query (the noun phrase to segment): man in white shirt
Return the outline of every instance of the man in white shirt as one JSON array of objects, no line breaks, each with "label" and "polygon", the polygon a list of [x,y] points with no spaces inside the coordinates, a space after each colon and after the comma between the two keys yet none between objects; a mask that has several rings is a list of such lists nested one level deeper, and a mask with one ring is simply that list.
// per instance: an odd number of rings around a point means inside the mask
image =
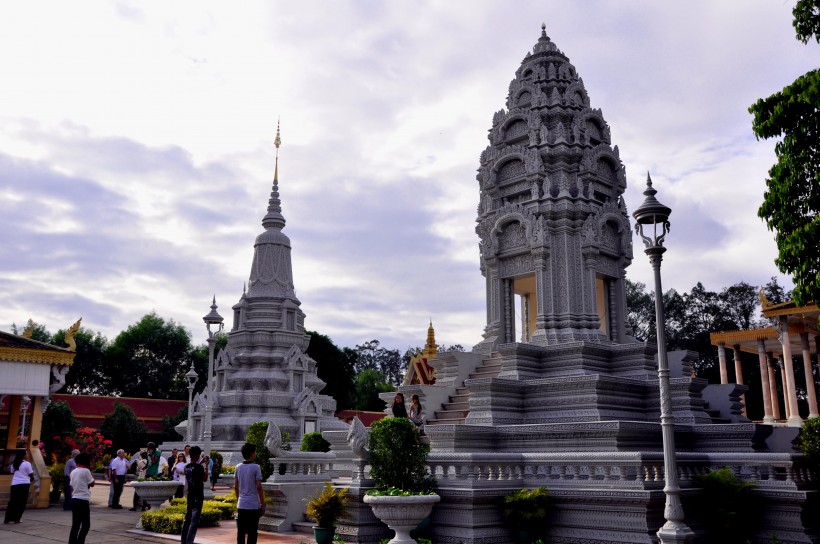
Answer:
[{"label": "man in white shirt", "polygon": [[119,449],[116,457],[112,459],[108,468],[108,474],[109,480],[113,488],[113,493],[112,504],[109,506],[114,509],[122,509],[120,503],[120,499],[126,479],[126,475],[131,464],[129,460],[125,458],[125,450]]}]

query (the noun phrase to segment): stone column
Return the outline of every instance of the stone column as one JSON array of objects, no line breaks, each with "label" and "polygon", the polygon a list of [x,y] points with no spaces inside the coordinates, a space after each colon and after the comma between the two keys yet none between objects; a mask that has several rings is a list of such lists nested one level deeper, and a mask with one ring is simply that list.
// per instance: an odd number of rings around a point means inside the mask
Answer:
[{"label": "stone column", "polygon": [[22,395],[12,395],[9,410],[9,417],[7,438],[6,449],[15,449],[17,444],[17,439],[20,429],[21,405]]},{"label": "stone column", "polygon": [[781,383],[783,391],[783,400],[784,404],[785,418],[787,421],[791,416],[791,407],[788,400],[789,398],[788,383],[786,380],[785,368],[782,359],[777,361],[777,364],[780,370],[781,379]]},{"label": "stone column", "polygon": [[[734,364],[735,366],[736,383],[740,385],[744,385],[743,375],[742,370],[742,357],[740,347],[737,343],[733,347]],[[741,396],[741,401],[743,404],[742,413],[745,417],[746,413],[746,403],[745,392]]]},{"label": "stone column", "polygon": [[772,405],[773,417],[777,420],[782,419],[781,415],[777,383],[776,373],[774,369],[775,364],[772,352],[767,352],[767,363],[769,375],[769,382],[772,400]]},{"label": "stone column", "polygon": [[769,371],[765,347],[765,342],[762,338],[757,340],[760,371],[761,377],[761,385],[763,401],[764,413],[763,424],[770,424],[774,423],[774,419],[772,409],[772,400],[769,382]]},{"label": "stone column", "polygon": [[800,333],[804,366],[809,414],[808,418],[818,417],[817,399],[816,395],[812,364],[812,359],[810,351],[810,346],[807,332]]},{"label": "stone column", "polygon": [[529,341],[529,328],[530,316],[529,297],[530,295],[525,293],[521,295],[521,328],[522,326],[521,342],[525,343]]},{"label": "stone column", "polygon": [[790,336],[787,318],[781,315],[780,320],[781,343],[783,348],[783,357],[785,376],[784,382],[788,390],[788,425],[794,427],[798,427],[802,426],[802,421],[799,415],[796,392],[795,379],[792,358]]},{"label": "stone column", "polygon": [[719,360],[720,378],[720,384],[729,384],[728,379],[727,364],[725,346],[723,342],[717,344]]}]

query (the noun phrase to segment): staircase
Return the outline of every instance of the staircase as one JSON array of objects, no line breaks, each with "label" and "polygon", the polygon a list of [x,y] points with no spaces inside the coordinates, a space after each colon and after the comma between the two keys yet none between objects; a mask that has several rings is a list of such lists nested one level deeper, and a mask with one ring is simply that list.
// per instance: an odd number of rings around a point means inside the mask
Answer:
[{"label": "staircase", "polygon": [[[435,411],[434,417],[427,420],[426,425],[457,424],[464,424],[469,412],[469,399],[470,393],[467,387],[462,386],[456,388],[455,394],[449,396],[449,401],[442,404],[443,410]],[[501,355],[497,352],[493,352],[489,358],[484,360],[481,365],[474,372],[469,375],[469,379],[493,378],[497,377],[502,367],[502,362]]]}]

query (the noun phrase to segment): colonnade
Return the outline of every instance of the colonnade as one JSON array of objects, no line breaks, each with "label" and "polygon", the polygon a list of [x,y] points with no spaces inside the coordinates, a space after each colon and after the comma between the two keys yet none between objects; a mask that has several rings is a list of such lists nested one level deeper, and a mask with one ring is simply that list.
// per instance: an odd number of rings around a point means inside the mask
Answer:
[{"label": "colonnade", "polygon": [[[721,385],[729,383],[729,376],[727,356],[727,346],[731,347],[734,363],[735,383],[743,384],[742,351],[752,352],[755,347],[758,356],[764,412],[763,422],[769,424],[785,419],[788,425],[798,427],[802,425],[802,420],[799,414],[792,348],[793,335],[799,335],[805,380],[805,387],[810,417],[818,417],[818,403],[813,371],[814,357],[818,358],[817,364],[820,365],[820,336],[813,334],[815,346],[813,358],[808,329],[789,327],[785,316],[781,316],[775,322],[775,327],[745,331],[735,331],[713,335],[713,342],[718,348],[719,368]],[[779,367],[783,392],[785,413],[781,412],[778,394],[777,374],[775,367]]]}]

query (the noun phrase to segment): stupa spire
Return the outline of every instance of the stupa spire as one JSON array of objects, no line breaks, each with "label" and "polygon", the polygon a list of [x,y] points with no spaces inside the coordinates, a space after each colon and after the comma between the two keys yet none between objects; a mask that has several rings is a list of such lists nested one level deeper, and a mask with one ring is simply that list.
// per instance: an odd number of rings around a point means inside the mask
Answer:
[{"label": "stupa spire", "polygon": [[277,128],[274,143],[276,150],[275,167],[272,191],[270,197],[266,215],[263,219],[262,224],[267,230],[273,228],[281,230],[285,225],[285,219],[281,212],[281,202],[278,187],[278,154],[281,143],[280,130],[280,124],[277,120]]}]

